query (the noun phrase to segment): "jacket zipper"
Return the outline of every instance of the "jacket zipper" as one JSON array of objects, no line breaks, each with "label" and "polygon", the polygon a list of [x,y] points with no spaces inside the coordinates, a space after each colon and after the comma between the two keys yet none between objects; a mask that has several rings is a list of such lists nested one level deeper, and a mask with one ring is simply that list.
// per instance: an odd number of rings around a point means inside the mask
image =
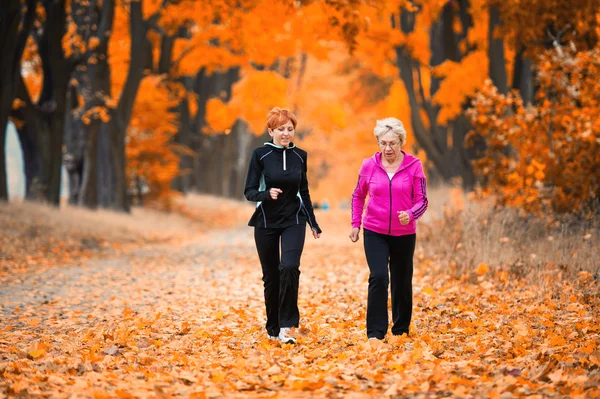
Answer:
[{"label": "jacket zipper", "polygon": [[286,149],[284,149],[283,154],[283,169],[285,172],[286,168]]}]

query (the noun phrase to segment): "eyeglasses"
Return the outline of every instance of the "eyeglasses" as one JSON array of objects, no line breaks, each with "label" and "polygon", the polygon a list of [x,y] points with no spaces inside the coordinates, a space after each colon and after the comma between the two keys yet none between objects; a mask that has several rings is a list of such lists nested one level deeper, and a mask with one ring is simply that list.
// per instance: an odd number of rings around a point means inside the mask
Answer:
[{"label": "eyeglasses", "polygon": [[388,146],[392,147],[390,148],[396,147],[401,144],[400,143],[399,141],[393,141],[388,143],[384,141],[381,142],[378,142],[380,148],[384,148]]}]

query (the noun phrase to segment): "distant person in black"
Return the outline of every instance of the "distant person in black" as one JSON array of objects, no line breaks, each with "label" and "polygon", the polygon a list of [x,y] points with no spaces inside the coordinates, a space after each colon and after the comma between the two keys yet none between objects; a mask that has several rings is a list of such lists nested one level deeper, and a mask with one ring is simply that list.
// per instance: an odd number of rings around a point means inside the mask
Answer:
[{"label": "distant person in black", "polygon": [[315,239],[319,238],[322,231],[316,221],[309,193],[307,177],[307,153],[294,145],[293,141],[297,120],[295,115],[287,109],[275,107],[267,115],[267,128],[272,140],[253,151],[250,163],[244,192],[247,200],[257,202],[256,209],[248,225],[254,227],[254,237],[262,268],[267,319],[266,327],[269,337],[285,343],[297,343],[292,328],[299,326],[298,294],[300,270],[300,260],[304,245],[306,232],[306,223],[308,223]]}]

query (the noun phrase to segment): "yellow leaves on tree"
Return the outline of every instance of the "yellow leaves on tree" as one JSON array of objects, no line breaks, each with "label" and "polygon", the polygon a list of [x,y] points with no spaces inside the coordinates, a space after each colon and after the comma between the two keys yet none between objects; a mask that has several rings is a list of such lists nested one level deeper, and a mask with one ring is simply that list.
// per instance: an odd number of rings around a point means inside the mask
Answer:
[{"label": "yellow leaves on tree", "polygon": [[171,188],[171,182],[179,171],[179,158],[171,144],[172,137],[177,133],[176,114],[172,109],[177,105],[179,99],[172,94],[172,90],[158,77],[148,77],[142,80],[140,91],[134,107],[132,119],[127,134],[126,150],[127,162],[127,172],[130,184],[139,187],[146,185],[149,190],[146,197],[157,202],[161,206],[169,208],[174,192]]}]

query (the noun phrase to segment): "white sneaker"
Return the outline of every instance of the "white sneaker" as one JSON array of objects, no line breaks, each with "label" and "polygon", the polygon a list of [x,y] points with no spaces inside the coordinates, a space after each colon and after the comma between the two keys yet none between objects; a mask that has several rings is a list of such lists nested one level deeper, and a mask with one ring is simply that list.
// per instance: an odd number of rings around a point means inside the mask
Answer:
[{"label": "white sneaker", "polygon": [[287,327],[289,328],[281,328],[280,331],[278,338],[282,343],[285,343],[296,344],[296,338],[288,334],[292,333],[291,332],[291,328]]}]

